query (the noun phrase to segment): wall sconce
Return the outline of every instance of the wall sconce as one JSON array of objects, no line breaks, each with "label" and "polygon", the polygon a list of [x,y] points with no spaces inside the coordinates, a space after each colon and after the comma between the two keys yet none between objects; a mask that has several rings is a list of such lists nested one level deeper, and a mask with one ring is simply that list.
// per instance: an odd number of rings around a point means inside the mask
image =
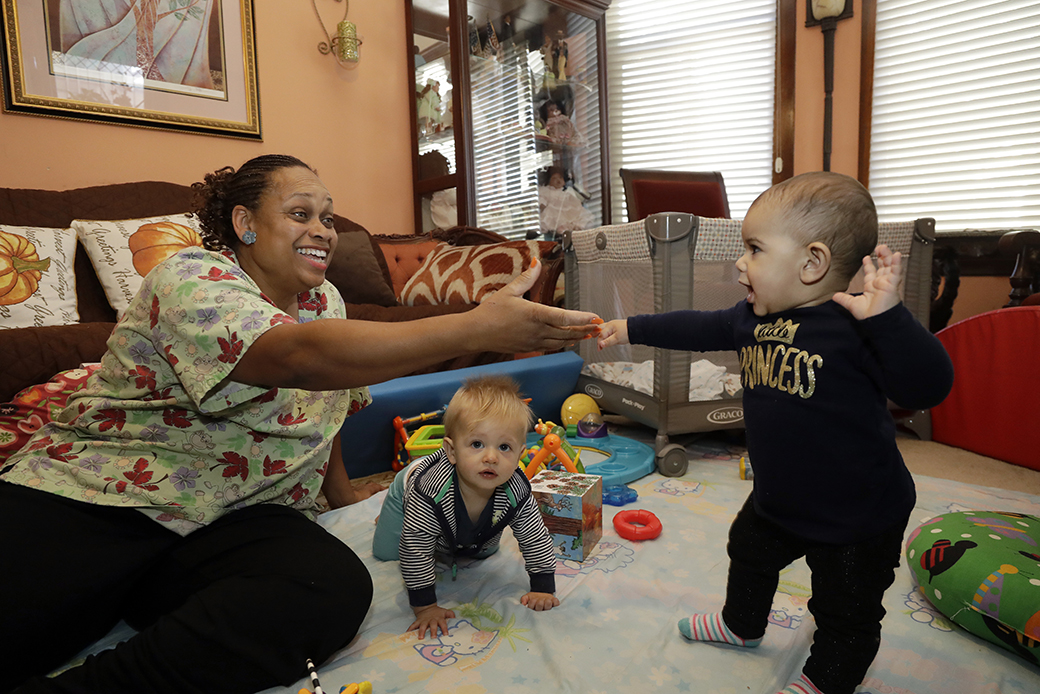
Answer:
[{"label": "wall sconce", "polygon": [[806,0],[806,27],[821,25],[824,39],[824,78],[825,84],[824,123],[823,170],[830,171],[833,109],[832,98],[834,75],[834,38],[837,22],[853,16],[853,0]]},{"label": "wall sconce", "polygon": [[362,41],[357,35],[356,26],[345,19],[349,10],[349,0],[336,0],[336,2],[345,2],[345,9],[343,19],[337,26],[336,37],[331,37],[326,29],[316,5],[316,0],[312,0],[312,5],[327,40],[318,44],[318,50],[323,54],[332,54],[341,66],[349,68],[356,67],[360,59],[359,51]]}]

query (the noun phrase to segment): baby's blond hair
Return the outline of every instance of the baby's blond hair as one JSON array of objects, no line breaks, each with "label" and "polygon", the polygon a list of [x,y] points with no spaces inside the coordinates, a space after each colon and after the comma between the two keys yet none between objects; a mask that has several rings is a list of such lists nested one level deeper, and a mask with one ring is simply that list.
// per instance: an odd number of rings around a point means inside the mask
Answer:
[{"label": "baby's blond hair", "polygon": [[877,211],[868,190],[852,177],[832,172],[811,172],[795,176],[769,188],[752,203],[752,208],[760,203],[772,204],[780,214],[785,215],[793,228],[798,229],[801,243],[823,242],[830,250],[832,257],[832,269],[847,283],[860,269],[863,257],[871,254],[877,244],[878,232]]},{"label": "baby's blond hair", "polygon": [[521,397],[518,384],[509,376],[497,374],[489,374],[467,379],[456,392],[449,403],[443,418],[444,431],[446,436],[454,439],[480,422],[490,419],[500,422],[503,427],[515,427],[525,433],[530,429],[533,421],[533,414],[529,406]]}]

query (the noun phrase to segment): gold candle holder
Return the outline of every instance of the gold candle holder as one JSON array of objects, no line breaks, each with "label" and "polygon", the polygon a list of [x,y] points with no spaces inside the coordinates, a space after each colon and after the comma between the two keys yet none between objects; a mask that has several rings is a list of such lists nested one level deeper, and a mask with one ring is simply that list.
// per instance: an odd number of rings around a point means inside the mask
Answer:
[{"label": "gold candle holder", "polygon": [[349,21],[343,20],[338,25],[338,30],[335,43],[339,59],[345,62],[359,62],[359,48],[360,42],[357,37],[356,27],[355,24]]}]

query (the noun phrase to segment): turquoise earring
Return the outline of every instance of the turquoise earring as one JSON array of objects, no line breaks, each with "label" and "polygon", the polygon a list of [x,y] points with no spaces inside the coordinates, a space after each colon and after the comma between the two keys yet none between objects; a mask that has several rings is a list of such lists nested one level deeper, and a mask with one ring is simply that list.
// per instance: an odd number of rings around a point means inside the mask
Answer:
[{"label": "turquoise earring", "polygon": [[251,230],[245,230],[241,238],[242,243],[247,245],[251,245],[256,242],[257,237],[255,232]]}]

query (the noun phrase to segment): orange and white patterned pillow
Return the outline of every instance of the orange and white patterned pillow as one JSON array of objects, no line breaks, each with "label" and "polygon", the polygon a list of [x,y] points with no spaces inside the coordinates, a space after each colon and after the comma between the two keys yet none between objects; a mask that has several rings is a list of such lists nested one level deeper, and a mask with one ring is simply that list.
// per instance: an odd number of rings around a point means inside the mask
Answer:
[{"label": "orange and white patterned pillow", "polygon": [[79,322],[74,267],[76,236],[72,230],[64,229],[0,225],[0,329],[65,325]]},{"label": "orange and white patterned pillow", "polygon": [[121,318],[141,285],[144,277],[156,265],[183,248],[202,244],[197,217],[189,214],[179,214],[151,218],[109,221],[89,220],[74,220],[71,225],[89,257],[111,306]]},{"label": "orange and white patterned pillow", "polygon": [[425,305],[479,303],[492,293],[506,285],[530,266],[532,256],[541,258],[552,253],[557,246],[555,242],[529,240],[459,247],[441,243],[431,252],[417,272],[410,278],[401,291],[400,302],[405,305]]}]

